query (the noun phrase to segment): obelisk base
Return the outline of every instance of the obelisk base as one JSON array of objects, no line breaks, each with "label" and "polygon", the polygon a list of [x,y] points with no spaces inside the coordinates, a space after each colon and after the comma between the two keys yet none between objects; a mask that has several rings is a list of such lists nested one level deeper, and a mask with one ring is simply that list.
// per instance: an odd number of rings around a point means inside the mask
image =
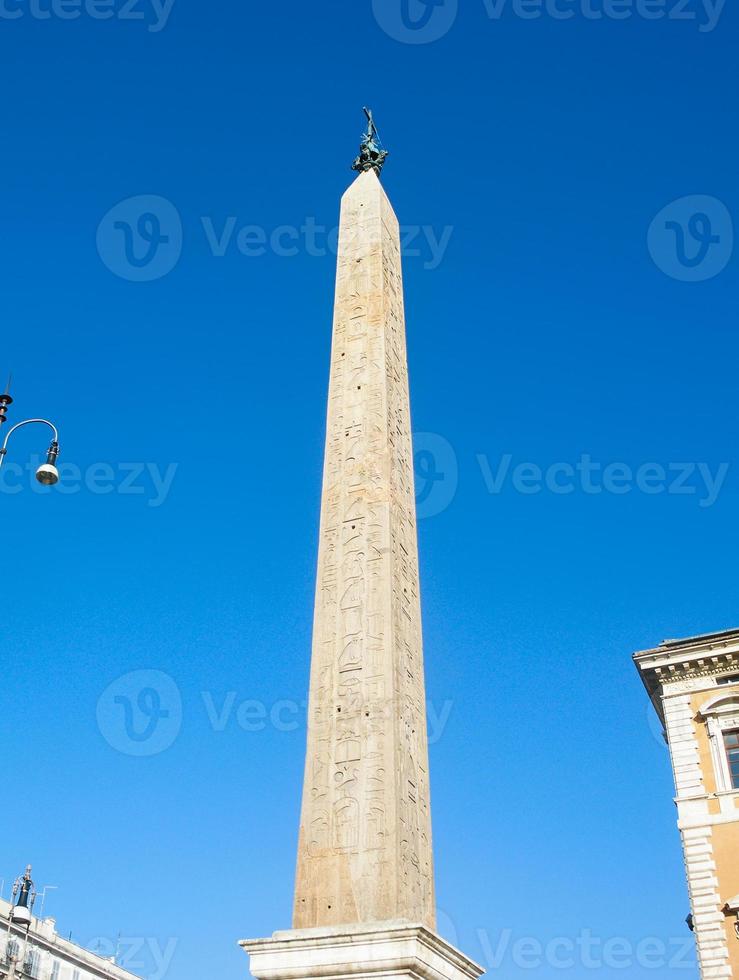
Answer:
[{"label": "obelisk base", "polygon": [[239,943],[249,955],[251,975],[259,980],[339,980],[345,978],[379,980],[477,980],[484,973],[483,969],[425,926],[400,920],[384,922],[277,932],[269,939],[244,940]]}]

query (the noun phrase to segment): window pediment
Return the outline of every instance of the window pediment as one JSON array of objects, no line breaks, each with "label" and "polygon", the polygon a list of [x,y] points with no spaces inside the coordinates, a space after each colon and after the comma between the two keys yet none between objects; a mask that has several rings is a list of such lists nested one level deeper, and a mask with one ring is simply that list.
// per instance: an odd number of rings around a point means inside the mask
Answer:
[{"label": "window pediment", "polygon": [[699,713],[702,718],[719,717],[723,718],[728,715],[735,715],[739,724],[739,696],[735,693],[730,693],[723,692],[713,696],[700,708]]}]

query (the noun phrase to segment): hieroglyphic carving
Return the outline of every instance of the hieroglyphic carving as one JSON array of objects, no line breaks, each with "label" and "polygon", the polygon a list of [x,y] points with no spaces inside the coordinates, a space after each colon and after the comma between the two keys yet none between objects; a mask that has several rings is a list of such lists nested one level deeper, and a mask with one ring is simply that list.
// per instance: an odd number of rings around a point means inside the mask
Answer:
[{"label": "hieroglyphic carving", "polygon": [[435,924],[425,707],[413,471],[399,231],[397,220],[374,172],[367,172],[357,179],[343,199],[338,261],[311,674],[309,726],[293,925],[302,927],[401,918]]}]

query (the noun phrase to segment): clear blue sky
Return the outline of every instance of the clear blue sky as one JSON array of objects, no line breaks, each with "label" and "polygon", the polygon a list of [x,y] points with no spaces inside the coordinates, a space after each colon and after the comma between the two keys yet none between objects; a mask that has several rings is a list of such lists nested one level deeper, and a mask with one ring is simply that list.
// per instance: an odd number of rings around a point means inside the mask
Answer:
[{"label": "clear blue sky", "polygon": [[[738,263],[721,205],[737,215],[736,49],[739,12],[729,5],[711,31],[702,2],[689,5],[697,20],[664,19],[593,17],[600,0],[544,10],[472,0],[453,7],[400,9],[400,0],[266,3],[175,1],[165,25],[147,0],[126,20],[121,2],[80,9],[6,0],[0,20],[3,107],[2,368],[15,372],[13,420],[45,414],[61,426],[67,491],[37,495],[10,470],[2,485],[4,690],[0,726],[5,765],[1,877],[12,877],[32,860],[39,885],[54,884],[44,909],[79,940],[141,937],[162,951],[174,939],[170,980],[245,977],[248,962],[234,942],[289,927],[304,741],[302,708],[294,716],[278,702],[301,703],[307,689],[334,267],[330,248],[311,245],[305,223],[333,228],[362,128],[361,105],[372,104],[391,156],[383,178],[402,223],[452,234],[440,262],[432,262],[427,230],[405,261],[414,428],[425,435],[419,488],[436,514],[420,521],[427,689],[436,714],[452,709],[430,752],[440,930],[488,965],[500,941],[504,976],[589,977],[588,956],[605,961],[601,975],[641,977],[695,976],[695,968],[670,969],[688,910],[667,755],[656,734],[630,654],[665,638],[736,626]],[[109,684],[139,670],[164,672],[177,688],[157,687],[177,736],[171,746],[147,758],[121,752],[110,721],[132,693]],[[182,255],[168,274],[142,283],[118,275],[126,229],[167,238],[162,262],[179,250]],[[623,938],[628,953],[576,952],[566,970],[550,961],[526,970],[511,948],[522,937],[586,942]],[[536,470],[489,488],[507,455],[511,466],[571,464],[573,493],[520,492],[536,483]],[[586,492],[583,458],[628,465],[634,479],[609,477],[629,493]],[[646,465],[702,464],[684,484],[695,493],[660,493],[659,471],[636,475]],[[22,462],[46,447],[46,433],[30,427],[15,437],[9,461]],[[141,227],[118,202],[143,195],[163,197]],[[235,243],[246,225],[265,230],[266,254],[243,255]],[[711,221],[711,279],[687,282],[701,267],[702,213]],[[651,256],[647,230],[664,207],[692,194],[709,199],[658,218]],[[726,476],[714,501],[699,473],[717,474]],[[655,937],[649,964],[636,962],[639,942]],[[146,241],[127,270],[146,273]],[[176,463],[168,493],[153,484]],[[130,955],[159,980],[152,956]],[[681,230],[687,235],[682,263],[673,257]]]}]

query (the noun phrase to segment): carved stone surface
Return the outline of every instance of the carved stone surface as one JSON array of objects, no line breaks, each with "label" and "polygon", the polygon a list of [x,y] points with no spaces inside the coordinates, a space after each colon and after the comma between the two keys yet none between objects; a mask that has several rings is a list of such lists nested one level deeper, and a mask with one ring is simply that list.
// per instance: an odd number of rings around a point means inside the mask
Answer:
[{"label": "carved stone surface", "polygon": [[357,178],[342,200],[310,686],[307,748],[293,921],[295,929],[404,919],[435,927],[428,764],[414,487],[399,228],[397,219],[374,170],[368,170]]}]

